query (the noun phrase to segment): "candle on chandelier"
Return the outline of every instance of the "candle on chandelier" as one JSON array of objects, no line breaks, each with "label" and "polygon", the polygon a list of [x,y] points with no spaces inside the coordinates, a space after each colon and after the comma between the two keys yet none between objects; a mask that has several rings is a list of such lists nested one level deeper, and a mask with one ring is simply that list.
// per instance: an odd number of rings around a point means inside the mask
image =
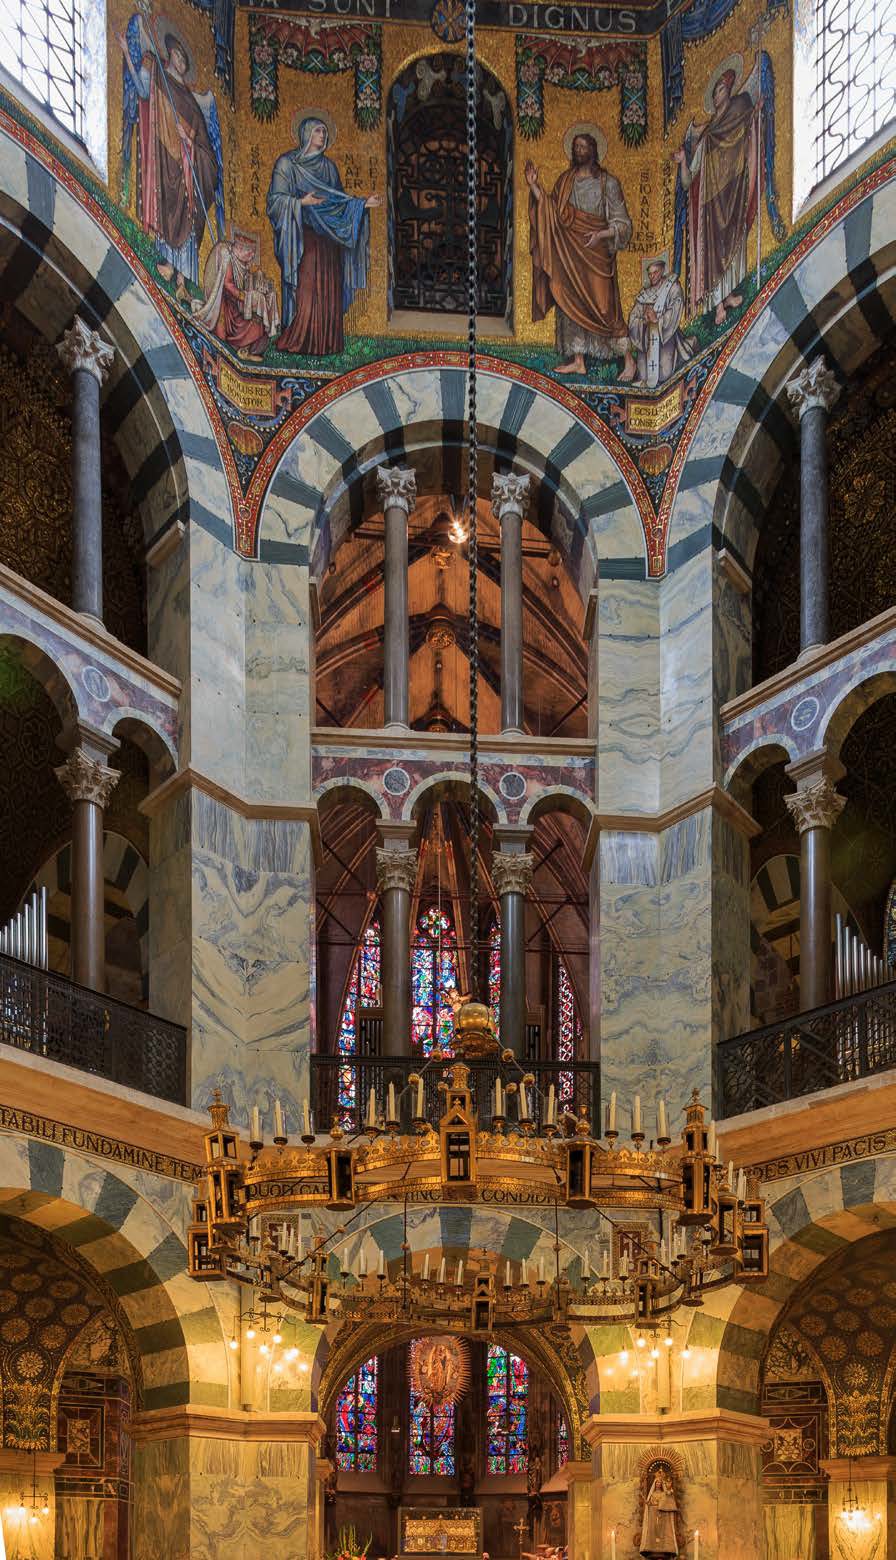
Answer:
[{"label": "candle on chandelier", "polygon": [[[309,1100],[306,1097],[303,1101],[303,1108],[302,1112],[303,1118],[303,1135],[307,1137],[311,1137],[311,1121]],[[276,1106],[275,1108],[275,1119],[276,1117]]]},{"label": "candle on chandelier", "polygon": [[359,1279],[363,1281],[367,1275],[367,1261],[365,1248],[362,1246],[359,1257],[358,1272]]},{"label": "candle on chandelier", "polygon": [[717,1132],[715,1123],[711,1120],[709,1124],[707,1138],[708,1136],[707,1152],[708,1156],[711,1160],[715,1161],[717,1157]]},{"label": "candle on chandelier", "polygon": [[443,1255],[440,1262],[438,1277],[438,1281],[440,1285],[444,1285],[446,1280],[446,1260]]},{"label": "candle on chandelier", "polygon": [[[274,1137],[285,1137],[283,1114],[281,1103],[279,1099],[275,1099],[274,1106]],[[307,1100],[305,1106],[307,1110]]]},{"label": "candle on chandelier", "polygon": [[538,1280],[539,1284],[543,1284],[545,1281],[545,1266],[544,1257],[539,1258],[538,1275]]},{"label": "candle on chandelier", "polygon": [[415,1115],[417,1120],[422,1120],[424,1116],[424,1086],[422,1077],[418,1077],[416,1089],[416,1096]]},{"label": "candle on chandelier", "polygon": [[609,1248],[605,1248],[603,1252],[603,1258],[602,1275],[605,1279],[609,1277]]},{"label": "candle on chandelier", "polygon": [[495,1103],[494,1116],[499,1117],[504,1115],[502,1092],[502,1087],[500,1078],[496,1078],[495,1083]]},{"label": "candle on chandelier", "polygon": [[613,1133],[617,1131],[617,1094],[614,1090],[610,1096],[608,1116],[608,1132]]},{"label": "candle on chandelier", "polygon": [[693,1560],[699,1560],[699,1530],[695,1530],[693,1537],[694,1537],[693,1556]]},{"label": "candle on chandelier", "polygon": [[591,1273],[589,1255],[588,1249],[586,1248],[583,1259],[582,1277],[585,1282],[590,1281]]},{"label": "candle on chandelier", "polygon": [[663,1139],[668,1138],[668,1130],[666,1106],[665,1100],[661,1097],[658,1102],[658,1138]]},{"label": "candle on chandelier", "polygon": [[742,1167],[737,1174],[737,1197],[739,1201],[744,1201],[746,1197],[746,1174]]},{"label": "candle on chandelier", "polygon": [[549,1126],[556,1124],[556,1107],[555,1086],[551,1084],[548,1091],[547,1114],[546,1124]]},{"label": "candle on chandelier", "polygon": [[734,1190],[735,1183],[734,1176],[734,1166],[733,1161],[729,1161],[727,1175],[727,1184],[730,1190]]},{"label": "candle on chandelier", "polygon": [[430,1255],[428,1251],[424,1255],[422,1277],[424,1281],[428,1281],[430,1272]]},{"label": "candle on chandelier", "polygon": [[520,1119],[526,1121],[530,1119],[530,1112],[527,1087],[521,1083],[519,1094],[519,1105]]},{"label": "candle on chandelier", "polygon": [[388,1086],[387,1095],[387,1121],[392,1122],[397,1120],[396,1107],[396,1096],[394,1083],[390,1082]]},{"label": "candle on chandelier", "polygon": [[463,1278],[464,1265],[462,1260],[459,1260],[457,1264],[455,1284],[456,1283],[457,1288],[462,1286]]},{"label": "candle on chandelier", "polygon": [[529,1280],[528,1277],[528,1265],[527,1261],[524,1257],[521,1261],[521,1282],[524,1286],[528,1285]]},{"label": "candle on chandelier", "polygon": [[641,1102],[640,1095],[634,1095],[632,1118],[632,1136],[640,1135],[642,1130],[641,1117]]},{"label": "candle on chandelier", "polygon": [[610,1528],[610,1560],[616,1560],[616,1532],[615,1528]]},{"label": "candle on chandelier", "polygon": [[509,1289],[512,1287],[511,1272],[511,1267],[510,1262],[508,1259],[505,1263],[505,1288]]},{"label": "candle on chandelier", "polygon": [[384,1252],[382,1248],[379,1249],[377,1273],[378,1278],[385,1278],[385,1263]]},{"label": "candle on chandelier", "polygon": [[368,1129],[372,1131],[376,1129],[377,1116],[376,1093],[373,1086],[369,1092],[367,1123]]},{"label": "candle on chandelier", "polygon": [[260,1112],[258,1106],[253,1106],[251,1114],[251,1140],[254,1144],[262,1142],[260,1119]]}]

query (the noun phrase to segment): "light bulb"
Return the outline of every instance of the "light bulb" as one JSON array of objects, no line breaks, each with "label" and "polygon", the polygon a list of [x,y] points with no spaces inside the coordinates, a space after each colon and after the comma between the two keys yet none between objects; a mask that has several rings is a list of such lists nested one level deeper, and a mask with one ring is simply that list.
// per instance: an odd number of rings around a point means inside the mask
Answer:
[{"label": "light bulb", "polygon": [[686,1360],[690,1358],[691,1352],[688,1344],[684,1344],[686,1345],[682,1351],[681,1358]]},{"label": "light bulb", "polygon": [[274,1362],[273,1368],[276,1373],[282,1372],[283,1368],[282,1362],[278,1360],[279,1361]]},{"label": "light bulb", "polygon": [[295,1360],[298,1356],[298,1349],[293,1346],[287,1351],[286,1358],[290,1361]]},{"label": "light bulb", "polygon": [[282,1343],[282,1336],[279,1331],[274,1333],[273,1338],[274,1344],[278,1345]]},{"label": "light bulb", "polygon": [[309,1366],[307,1361],[303,1359],[299,1365],[300,1372],[307,1373],[309,1369]]},{"label": "light bulb", "polygon": [[267,1342],[263,1342],[260,1346],[260,1350],[261,1354],[266,1355],[270,1354],[270,1348]]},{"label": "light bulb", "polygon": [[612,1376],[614,1373],[614,1367],[611,1365],[607,1366],[605,1374],[608,1376]]},{"label": "light bulb", "polygon": [[249,1340],[254,1340],[256,1335],[256,1331],[254,1327],[251,1326],[247,1328],[247,1333],[246,1335]]},{"label": "light bulb", "polygon": [[650,1350],[650,1357],[654,1360],[658,1359],[659,1355],[659,1349],[655,1342]]},{"label": "light bulb", "polygon": [[32,1510],[29,1517],[29,1521],[32,1523],[37,1523],[39,1519],[38,1518],[38,1514],[36,1510]]},{"label": "light bulb", "polygon": [[48,1503],[45,1501],[41,1509],[44,1516],[49,1515],[49,1511],[50,1509]]},{"label": "light bulb", "polygon": [[673,1339],[670,1333],[667,1333],[664,1339],[664,1343],[666,1348],[671,1349],[673,1346]]},{"label": "light bulb", "polygon": [[635,1341],[637,1349],[644,1349],[646,1346],[646,1341],[643,1335],[639,1334]]},{"label": "light bulb", "polygon": [[238,1340],[234,1334],[229,1341],[229,1346],[231,1350],[235,1351],[239,1348]]},{"label": "light bulb", "polygon": [[627,1349],[623,1349],[620,1353],[620,1362],[623,1366],[627,1365],[629,1356]]}]

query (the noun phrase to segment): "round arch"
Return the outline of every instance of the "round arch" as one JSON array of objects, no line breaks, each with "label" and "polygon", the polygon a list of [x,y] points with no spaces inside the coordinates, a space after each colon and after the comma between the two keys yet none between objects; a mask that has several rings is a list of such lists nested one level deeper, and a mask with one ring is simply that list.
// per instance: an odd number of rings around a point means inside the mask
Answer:
[{"label": "round arch", "polygon": [[[418,492],[462,492],[466,382],[465,359],[456,351],[411,354],[367,367],[310,398],[283,426],[260,462],[247,500],[259,505],[258,549],[260,556],[293,557],[321,576],[345,534],[376,501],[376,469],[386,461],[414,467]],[[533,477],[530,517],[556,543],[584,601],[594,584],[600,562],[625,559],[635,573],[647,574],[647,548],[643,518],[653,513],[643,480],[621,442],[576,396],[539,374],[483,355],[479,359],[478,425],[480,446],[480,495],[490,497],[492,472],[512,468]]]},{"label": "round arch", "polygon": [[[63,1149],[47,1141],[29,1141],[4,1135],[0,1140],[0,1211],[33,1223],[76,1248],[81,1259],[118,1297],[139,1353],[143,1377],[143,1408],[148,1409],[191,1402],[226,1408],[229,1398],[229,1365],[222,1327],[210,1288],[187,1277],[187,1251],[181,1238],[151,1203],[128,1182],[74,1147]],[[92,1134],[69,1127],[71,1138],[88,1142]]]},{"label": "round arch", "polygon": [[[402,821],[413,822],[419,821],[428,803],[447,800],[458,800],[469,801],[471,789],[468,776],[463,773],[446,770],[426,777],[408,792],[402,810]],[[482,812],[486,820],[493,824],[501,821],[506,814],[495,791],[480,776],[478,787]]]},{"label": "round arch", "polygon": [[843,745],[856,723],[869,708],[896,690],[896,670],[880,670],[867,675],[859,669],[847,686],[841,690],[824,717],[818,733],[819,746],[823,746],[838,757]]},{"label": "round arch", "polygon": [[724,775],[724,787],[746,811],[750,811],[752,787],[765,771],[779,763],[790,763],[798,757],[798,748],[790,737],[784,733],[772,742],[764,734],[757,737],[737,756]]},{"label": "round arch", "polygon": [[79,697],[79,691],[41,643],[35,631],[30,633],[24,626],[17,632],[0,634],[0,651],[11,650],[20,658],[23,667],[45,692],[58,716],[63,732],[74,728],[84,713]]}]

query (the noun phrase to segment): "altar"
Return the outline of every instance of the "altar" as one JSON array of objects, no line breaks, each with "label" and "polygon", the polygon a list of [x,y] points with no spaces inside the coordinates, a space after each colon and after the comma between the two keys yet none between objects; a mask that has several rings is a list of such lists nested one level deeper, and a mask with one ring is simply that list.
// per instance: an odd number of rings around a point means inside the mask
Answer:
[{"label": "altar", "polygon": [[482,1553],[482,1517],[478,1508],[404,1507],[399,1508],[399,1555],[429,1557],[449,1555],[479,1559]]}]

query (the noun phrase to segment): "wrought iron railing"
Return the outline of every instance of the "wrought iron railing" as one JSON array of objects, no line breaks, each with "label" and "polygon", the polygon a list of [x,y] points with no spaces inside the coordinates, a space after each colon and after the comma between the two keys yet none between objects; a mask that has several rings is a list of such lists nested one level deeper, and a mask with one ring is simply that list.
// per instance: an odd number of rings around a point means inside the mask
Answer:
[{"label": "wrought iron railing", "polygon": [[[321,1054],[311,1058],[312,1107],[317,1130],[326,1130],[336,1117],[349,1130],[359,1130],[366,1118],[370,1092],[373,1088],[382,1111],[389,1082],[395,1082],[397,1096],[404,1090],[409,1074],[421,1071],[421,1057],[364,1056],[352,1058]],[[541,1126],[550,1086],[554,1085],[558,1106],[580,1114],[583,1106],[592,1125],[600,1120],[600,1071],[598,1063],[545,1061],[525,1062],[525,1070],[534,1075],[535,1085],[530,1102],[534,1121]],[[491,1122],[496,1077],[506,1085],[514,1073],[494,1060],[468,1062],[473,1100],[481,1125]],[[444,1110],[444,1099],[437,1088],[451,1062],[430,1065],[424,1074],[424,1109],[427,1119],[433,1122]],[[402,1125],[410,1128],[414,1091],[409,1089],[403,1100]],[[511,1123],[516,1120],[516,1105],[512,1097],[506,1112]]]},{"label": "wrought iron railing", "polygon": [[0,955],[0,1042],[94,1074],[153,1096],[180,1104],[186,1103],[187,1067],[187,1035],[182,1027],[76,984],[62,975]]},{"label": "wrought iron railing", "polygon": [[796,1098],[896,1067],[896,981],[892,981],[817,1009],[795,1015],[769,1026],[720,1042],[716,1056],[720,1116],[729,1117],[792,1098]]}]

